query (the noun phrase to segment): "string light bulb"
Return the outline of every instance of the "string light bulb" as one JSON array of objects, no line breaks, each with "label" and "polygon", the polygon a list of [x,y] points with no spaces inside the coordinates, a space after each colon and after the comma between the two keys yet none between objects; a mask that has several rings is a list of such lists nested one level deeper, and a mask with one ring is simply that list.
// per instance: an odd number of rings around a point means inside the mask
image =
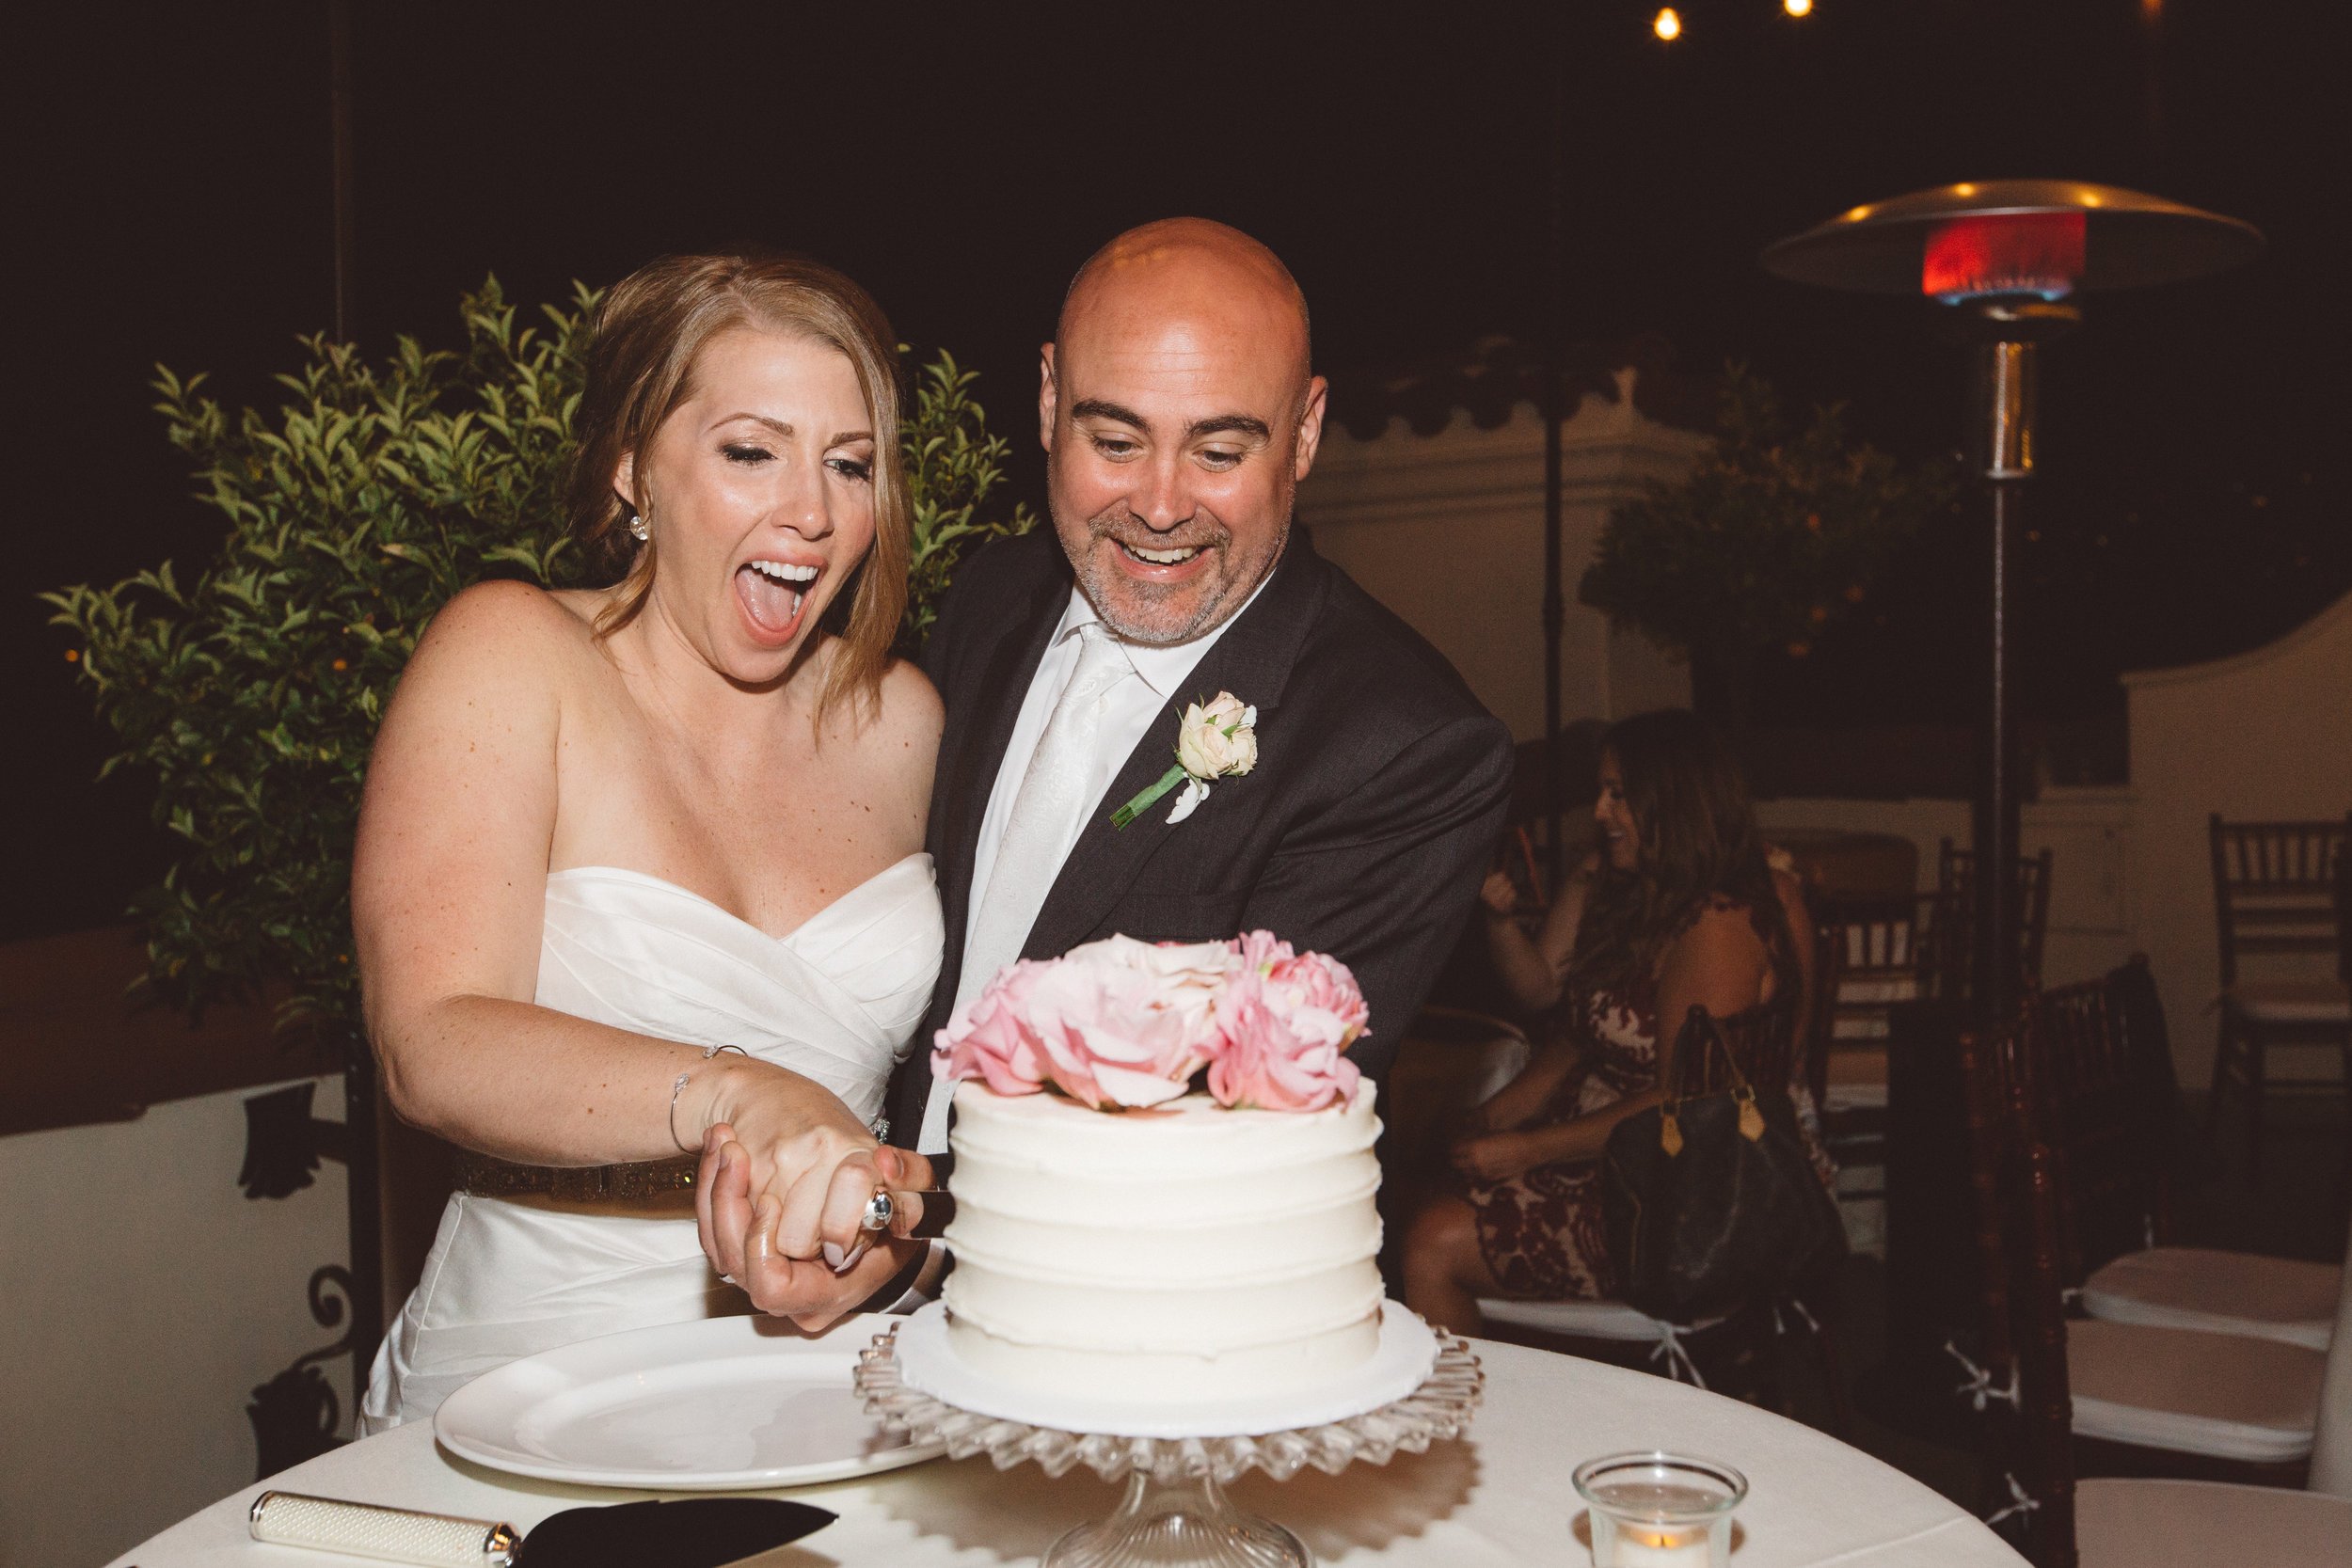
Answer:
[{"label": "string light bulb", "polygon": [[1658,12],[1653,24],[1653,31],[1661,40],[1672,42],[1681,35],[1682,24],[1677,11],[1672,8],[1664,8]]},{"label": "string light bulb", "polygon": [[1803,18],[1810,15],[1814,8],[1814,0],[1784,0],[1784,11],[1792,18]]}]

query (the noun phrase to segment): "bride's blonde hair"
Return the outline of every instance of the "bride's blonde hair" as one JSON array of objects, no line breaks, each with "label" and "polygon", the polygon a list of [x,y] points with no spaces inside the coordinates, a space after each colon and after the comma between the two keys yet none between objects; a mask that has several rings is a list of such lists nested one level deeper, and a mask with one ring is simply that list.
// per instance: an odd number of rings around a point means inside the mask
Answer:
[{"label": "bride's blonde hair", "polygon": [[650,262],[607,291],[596,311],[577,424],[579,441],[566,483],[571,535],[598,580],[618,588],[596,626],[602,637],[627,625],[645,607],[657,568],[657,546],[629,533],[631,516],[648,513],[641,467],[629,501],[616,493],[612,481],[625,455],[646,451],[661,423],[691,395],[698,358],[712,338],[732,327],[751,326],[805,337],[842,353],[853,366],[873,431],[874,541],[849,594],[850,604],[818,706],[820,716],[846,695],[873,705],[904,612],[911,549],[911,508],[898,436],[898,388],[891,326],[871,296],[842,273],[803,258],[782,254],[730,253],[667,257]]}]

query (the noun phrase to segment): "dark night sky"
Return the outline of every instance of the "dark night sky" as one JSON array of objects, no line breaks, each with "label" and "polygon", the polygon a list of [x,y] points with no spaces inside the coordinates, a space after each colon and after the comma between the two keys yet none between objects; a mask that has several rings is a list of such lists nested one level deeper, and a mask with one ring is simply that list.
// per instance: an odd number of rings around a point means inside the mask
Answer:
[{"label": "dark night sky", "polygon": [[[2212,656],[2270,637],[2352,585],[2346,509],[2345,103],[2319,1],[2167,0],[2160,135],[2152,135],[2140,0],[1825,0],[1800,24],[1768,0],[1690,0],[1683,41],[1661,50],[1641,5],[1200,8],[515,6],[358,5],[358,337],[378,349],[397,331],[451,341],[457,295],[493,272],[526,303],[613,279],[655,253],[749,240],[808,250],[860,277],[918,348],[946,345],[983,372],[980,393],[1020,452],[1014,479],[1034,500],[1033,360],[1064,279],[1088,250],[1132,221],[1190,211],[1246,227],[1288,259],[1315,306],[1318,353],[1344,406],[1350,371],[1456,351],[1489,331],[1534,336],[1543,320],[1547,103],[1555,77],[1571,84],[1569,332],[1597,341],[1658,331],[1697,370],[1745,357],[1800,399],[1848,398],[1864,435],[1919,457],[1949,448],[1961,428],[1958,368],[1920,309],[1792,289],[1756,268],[1762,245],[1862,200],[1959,179],[2044,173],[2135,185],[2252,220],[2271,236],[2271,256],[2228,281],[2095,302],[2087,328],[2056,351],[2024,633],[2027,709],[2060,716],[2115,708],[2117,669]],[[325,8],[260,0],[241,7],[52,7],[0,70],[9,169],[16,590],[0,599],[0,666],[16,782],[0,872],[0,938],[107,922],[156,862],[141,780],[89,784],[103,744],[33,591],[204,554],[213,531],[147,404],[151,364],[207,371],[229,401],[259,401],[329,312]],[[1812,721],[1967,715],[1972,539],[1959,527],[1924,546],[1873,622],[1835,632],[1804,669],[1769,673],[1767,713]]]}]

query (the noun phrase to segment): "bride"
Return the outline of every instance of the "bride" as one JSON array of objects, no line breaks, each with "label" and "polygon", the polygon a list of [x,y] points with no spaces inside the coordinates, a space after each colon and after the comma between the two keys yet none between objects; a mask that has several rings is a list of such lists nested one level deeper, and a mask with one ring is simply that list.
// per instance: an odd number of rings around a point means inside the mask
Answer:
[{"label": "bride", "polygon": [[931,1185],[920,1157],[882,1147],[868,1123],[928,1003],[941,958],[942,919],[922,836],[942,710],[920,671],[888,657],[905,600],[911,520],[898,445],[892,332],[869,296],[843,276],[802,260],[727,255],[660,260],[611,290],[596,317],[569,501],[575,544],[612,585],[565,593],[499,581],[462,592],[431,623],[389,705],[371,764],[353,865],[353,915],[370,1032],[395,1111],[476,1155],[446,1210],[421,1279],[379,1352],[362,1415],[370,1431],[427,1416],[454,1387],[503,1361],[594,1335],[745,1308],[705,1260],[688,1184],[707,1133],[748,1164],[762,1239],[791,1265],[802,1327],[818,1327],[888,1286],[920,1246],[890,1237],[835,1273],[875,1188]]}]

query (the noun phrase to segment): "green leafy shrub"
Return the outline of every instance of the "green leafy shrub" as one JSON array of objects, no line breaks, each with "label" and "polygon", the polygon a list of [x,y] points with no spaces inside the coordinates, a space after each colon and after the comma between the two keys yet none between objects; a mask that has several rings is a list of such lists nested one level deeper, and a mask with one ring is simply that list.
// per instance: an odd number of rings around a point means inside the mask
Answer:
[{"label": "green leafy shrub", "polygon": [[[180,843],[164,880],[134,900],[148,939],[150,991],[184,1010],[283,985],[283,1021],[356,1028],[359,1013],[347,905],[350,858],[367,756],[389,694],[432,614],[461,588],[493,576],[563,586],[577,580],[560,504],[595,294],[583,288],[536,325],[521,325],[494,280],[461,303],[465,348],[434,352],[405,337],[380,366],[326,337],[304,339],[305,364],[278,380],[292,395],[274,414],[229,410],[166,369],[155,382],[170,441],[194,462],[199,495],[228,525],[209,562],[187,578],[167,563],[105,590],[81,585],[43,595],[75,637],[81,669],[119,747],[104,767],[151,769],[157,783],[155,815]],[[923,371],[904,433],[915,499],[916,566],[904,631],[919,639],[961,550],[977,540],[1032,526],[1025,508],[996,523],[982,516],[1006,450],[969,394],[973,376],[943,355]]]},{"label": "green leafy shrub", "polygon": [[958,562],[969,546],[997,536],[1029,531],[1037,520],[1025,504],[1016,503],[1009,519],[1001,522],[984,516],[981,507],[1000,481],[1007,444],[1003,436],[987,432],[983,412],[969,393],[977,372],[961,370],[944,350],[917,376],[913,402],[906,411],[904,446],[913,504],[913,544],[903,641],[918,648],[929,632]]},{"label": "green leafy shrub", "polygon": [[1651,483],[1642,497],[1614,510],[1581,584],[1581,600],[1691,662],[1698,703],[1736,730],[1747,724],[1755,673],[1760,658],[1777,652],[1804,657],[1822,630],[1867,599],[1880,575],[1929,518],[1952,504],[1951,479],[1938,467],[1910,468],[1867,445],[1849,444],[1838,406],[1818,408],[1801,429],[1786,417],[1772,387],[1735,363],[1726,369],[1713,443],[1683,479]]}]

